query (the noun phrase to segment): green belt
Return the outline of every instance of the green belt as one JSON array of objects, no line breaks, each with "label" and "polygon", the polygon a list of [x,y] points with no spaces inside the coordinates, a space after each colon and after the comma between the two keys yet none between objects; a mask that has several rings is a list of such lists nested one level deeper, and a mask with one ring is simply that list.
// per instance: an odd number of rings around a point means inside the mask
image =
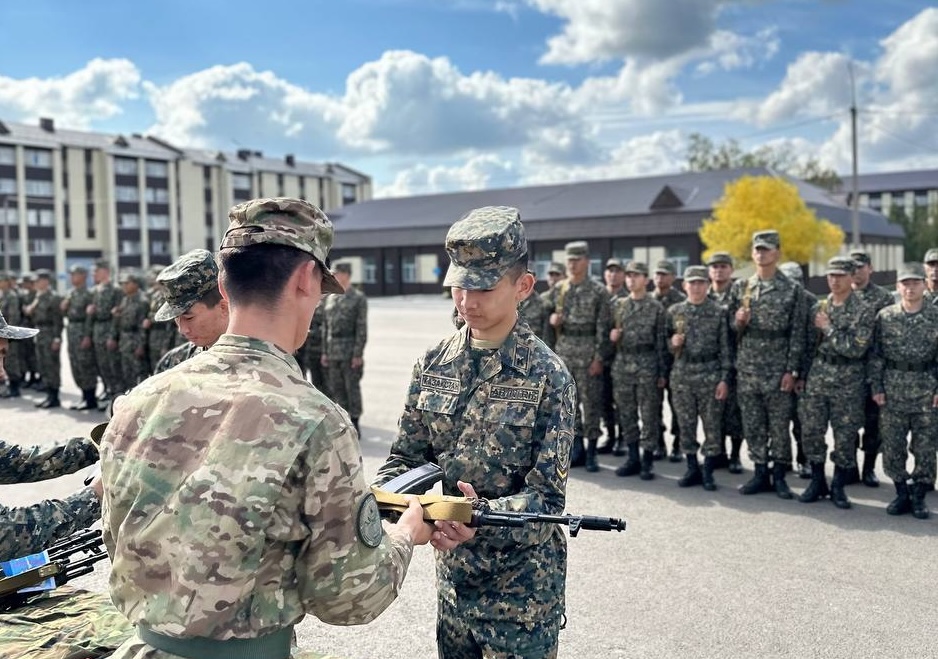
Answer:
[{"label": "green belt", "polygon": [[290,655],[291,644],[293,637],[293,626],[286,627],[267,635],[253,638],[238,638],[219,640],[204,637],[182,638],[168,636],[154,631],[139,624],[136,629],[138,637],[147,644],[159,650],[190,659],[287,659]]}]

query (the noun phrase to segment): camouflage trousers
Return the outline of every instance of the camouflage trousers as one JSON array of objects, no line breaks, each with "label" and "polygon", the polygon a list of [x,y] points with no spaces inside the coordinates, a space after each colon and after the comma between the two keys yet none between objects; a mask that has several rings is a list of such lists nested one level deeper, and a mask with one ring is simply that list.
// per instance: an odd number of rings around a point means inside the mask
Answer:
[{"label": "camouflage trousers", "polygon": [[[120,357],[121,372],[120,387],[116,392],[123,392],[132,388],[148,376],[150,371],[146,355],[146,347],[139,333],[123,334],[119,341],[118,353]],[[135,354],[138,349],[142,349],[144,354],[140,356]]]},{"label": "camouflage trousers", "polygon": [[[890,405],[888,392],[886,404],[880,410],[880,436],[882,444],[883,466],[886,475],[894,481],[904,482],[911,479],[918,483],[933,484],[936,479],[936,435],[938,435],[938,411],[931,407],[929,400],[916,410],[901,406]],[[910,451],[914,457],[914,469],[910,475],[906,466]],[[911,431],[911,441],[906,440]]]},{"label": "camouflage trousers", "polygon": [[862,445],[858,437],[856,441],[858,446],[862,446],[862,451],[876,454],[880,451],[881,443],[879,429],[879,420],[880,410],[878,405],[872,399],[871,389],[867,386],[864,392],[864,417]]},{"label": "camouflage trousers", "polygon": [[728,385],[727,397],[724,402],[721,423],[722,428],[721,433],[723,437],[728,436],[741,439],[743,435],[741,413],[738,402],[737,387],[735,381]]},{"label": "camouflage trousers", "polygon": [[718,372],[712,372],[703,377],[682,377],[678,375],[671,381],[671,400],[679,427],[685,429],[680,433],[681,451],[685,454],[692,454],[696,455],[701,446],[697,439],[697,426],[699,417],[702,423],[704,433],[703,454],[705,458],[720,455],[723,451],[722,421],[724,402],[715,399],[715,390],[720,381]]},{"label": "camouflage trousers", "polygon": [[602,379],[602,416],[603,422],[606,428],[607,436],[610,441],[615,440],[617,435],[621,435],[621,428],[617,434],[618,416],[618,412],[615,405],[614,394],[614,385],[612,377],[612,369],[610,365],[606,365],[603,370]]},{"label": "camouflage trousers", "polygon": [[362,413],[361,379],[363,374],[363,368],[353,369],[349,360],[330,360],[327,370],[328,387],[332,400],[345,410],[353,420],[361,417]]},{"label": "camouflage trousers", "polygon": [[749,450],[750,459],[756,464],[767,464],[771,459],[784,464],[791,464],[792,458],[790,429],[791,417],[791,393],[780,391],[781,374],[748,374],[740,373],[738,379],[738,397],[744,433]]},{"label": "camouflage trousers", "polygon": [[39,373],[38,363],[36,350],[35,339],[31,338],[29,339],[25,339],[20,341],[25,348],[22,353],[23,364],[24,372],[35,374]]},{"label": "camouflage trousers", "polygon": [[812,387],[810,380],[799,401],[798,413],[801,423],[803,449],[807,462],[813,464],[824,464],[827,455],[826,433],[829,424],[832,431],[834,445],[831,458],[834,465],[847,470],[856,466],[856,434],[863,424],[864,417],[863,404],[863,382],[855,383],[841,382],[836,386]]},{"label": "camouflage trousers", "polygon": [[615,401],[619,416],[620,433],[627,445],[640,441],[640,447],[647,452],[657,449],[661,430],[659,401],[661,396],[655,377],[649,377],[644,374],[639,375],[629,374],[614,368],[613,373]]},{"label": "camouflage trousers", "polygon": [[93,344],[85,348],[81,347],[82,335],[82,327],[69,325],[67,334],[68,340],[68,354],[73,378],[79,389],[83,391],[96,388],[97,383],[97,374]]},{"label": "camouflage trousers", "polygon": [[602,375],[592,376],[588,373],[589,362],[578,361],[573,362],[564,360],[576,384],[579,406],[579,412],[576,416],[575,429],[575,435],[592,439],[597,439],[601,436],[600,423],[602,416]]},{"label": "camouflage trousers", "polygon": [[557,657],[561,617],[543,619],[528,623],[494,620],[471,616],[439,599],[436,637],[439,659],[553,659]]},{"label": "camouflage trousers", "polygon": [[120,360],[119,353],[108,349],[107,341],[111,334],[111,322],[95,322],[93,328],[93,342],[96,367],[107,391],[114,393],[121,393],[120,389],[122,377],[120,369]]},{"label": "camouflage trousers", "polygon": [[32,346],[26,346],[25,342],[20,340],[9,341],[8,351],[4,361],[4,366],[8,379],[12,382],[22,381],[25,376],[25,364],[23,356],[24,349]]},{"label": "camouflage trousers", "polygon": [[52,346],[54,339],[59,338],[50,330],[41,329],[35,340],[35,350],[39,373],[43,381],[44,386],[50,389],[59,389],[61,384],[61,342],[58,349],[53,350]]}]

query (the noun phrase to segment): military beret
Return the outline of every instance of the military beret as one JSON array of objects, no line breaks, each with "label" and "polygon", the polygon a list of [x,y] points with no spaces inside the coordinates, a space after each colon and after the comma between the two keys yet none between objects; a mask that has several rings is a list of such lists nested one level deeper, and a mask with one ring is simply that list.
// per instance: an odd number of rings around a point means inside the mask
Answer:
[{"label": "military beret", "polygon": [[218,286],[218,268],[213,254],[206,249],[195,249],[183,255],[158,275],[156,281],[164,286],[164,302],[154,315],[154,320],[161,322],[173,319],[185,313],[206,294]]},{"label": "military beret", "polygon": [[487,290],[493,288],[509,269],[527,256],[527,242],[519,211],[515,208],[501,206],[477,208],[471,211],[451,226],[445,239],[445,248],[450,258],[450,266],[442,284],[470,290]]}]

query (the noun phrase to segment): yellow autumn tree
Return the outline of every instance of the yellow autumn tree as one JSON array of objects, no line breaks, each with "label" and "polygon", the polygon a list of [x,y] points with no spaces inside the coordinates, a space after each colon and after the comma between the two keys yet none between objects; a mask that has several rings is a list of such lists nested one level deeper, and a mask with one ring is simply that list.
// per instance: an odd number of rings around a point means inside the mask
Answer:
[{"label": "yellow autumn tree", "polygon": [[776,229],[780,235],[782,259],[805,264],[814,261],[823,262],[835,255],[845,240],[844,230],[827,220],[818,218],[813,210],[806,205],[794,184],[783,179],[769,176],[744,176],[726,185],[723,196],[715,205],[712,216],[703,222],[699,235],[706,248],[703,256],[705,260],[715,251],[727,251],[739,262],[751,261],[751,237],[754,232],[769,229]]}]

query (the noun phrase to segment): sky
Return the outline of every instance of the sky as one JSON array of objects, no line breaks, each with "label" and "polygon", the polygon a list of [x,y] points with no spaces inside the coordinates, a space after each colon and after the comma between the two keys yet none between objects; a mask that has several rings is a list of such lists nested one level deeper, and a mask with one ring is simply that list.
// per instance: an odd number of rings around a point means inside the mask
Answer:
[{"label": "sky", "polygon": [[0,120],[31,123],[50,116],[60,128],[154,135],[180,146],[227,150],[249,148],[277,158],[289,153],[308,161],[337,161],[372,176],[377,197],[653,175],[686,170],[688,136],[699,133],[718,143],[734,138],[746,151],[765,146],[784,147],[846,175],[851,171],[851,104],[856,98],[860,173],[938,167],[938,9],[928,2],[908,0],[259,0],[0,0]]}]

